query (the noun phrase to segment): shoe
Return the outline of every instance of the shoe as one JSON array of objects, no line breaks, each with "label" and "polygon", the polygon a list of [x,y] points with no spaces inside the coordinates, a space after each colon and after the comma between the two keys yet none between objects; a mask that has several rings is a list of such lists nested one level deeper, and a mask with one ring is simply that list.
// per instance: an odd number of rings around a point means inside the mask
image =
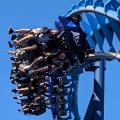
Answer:
[{"label": "shoe", "polygon": [[12,34],[14,31],[11,27],[8,32],[10,33],[8,34]]},{"label": "shoe", "polygon": [[20,111],[22,110],[18,109],[19,112],[22,112]]},{"label": "shoe", "polygon": [[8,54],[13,55],[15,55],[15,51],[8,51]]},{"label": "shoe", "polygon": [[10,60],[15,61],[19,60],[18,59],[18,57],[11,57]]},{"label": "shoe", "polygon": [[17,102],[17,104],[22,104],[19,102]]},{"label": "shoe", "polygon": [[12,84],[16,84],[16,82],[15,81],[11,81]]},{"label": "shoe", "polygon": [[17,90],[15,89],[14,88],[11,92],[17,93]]},{"label": "shoe", "polygon": [[14,47],[9,40],[8,44],[10,48]]},{"label": "shoe", "polygon": [[13,57],[11,57],[10,60],[15,61],[15,58]]},{"label": "shoe", "polygon": [[17,97],[13,97],[13,99],[20,99]]}]

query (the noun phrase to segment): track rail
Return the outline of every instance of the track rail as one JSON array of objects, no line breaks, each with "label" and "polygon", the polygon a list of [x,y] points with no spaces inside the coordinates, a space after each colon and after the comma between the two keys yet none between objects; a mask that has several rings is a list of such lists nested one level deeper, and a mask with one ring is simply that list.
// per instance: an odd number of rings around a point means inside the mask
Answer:
[{"label": "track rail", "polygon": [[[93,45],[90,46],[96,47],[97,44],[101,50],[105,49],[103,47],[104,44],[103,43],[104,40],[107,36],[107,40],[108,39],[108,35],[106,36],[106,35],[105,31],[110,33],[107,34],[112,34],[115,32],[118,39],[120,42],[120,33],[119,29],[120,25],[120,5],[119,7],[120,2],[113,1],[115,2],[113,3],[118,5],[115,5],[119,8],[117,8],[114,6],[112,6],[112,3],[109,3],[113,0],[109,0],[108,2],[103,3],[102,0],[100,1],[94,2],[94,3],[90,0],[83,0],[73,6],[67,13],[66,15],[67,17],[71,17],[77,15],[83,15],[83,13],[86,17],[85,19],[83,16],[83,20],[85,24],[86,25],[82,24],[81,25],[84,29],[84,30],[88,35],[88,39],[87,37],[88,42],[93,42],[89,44],[95,43],[95,46]],[[114,48],[112,44],[113,43],[113,39],[110,40],[110,37],[109,40],[106,41],[108,42],[110,49],[110,51],[114,52],[115,49]],[[93,19],[94,21],[95,19],[95,22],[91,22],[91,20],[90,16],[87,15],[89,14],[93,14],[91,15]],[[100,38],[102,39],[98,40],[98,37],[103,36],[103,34],[104,34],[105,38]],[[104,20],[102,20],[102,22],[98,19],[100,19],[101,16]],[[87,17],[88,21],[87,23],[86,19]],[[105,28],[104,33],[103,31],[104,27]],[[88,28],[91,30],[86,30]],[[110,30],[105,30],[108,29]]]},{"label": "track rail", "polygon": [[[76,9],[73,14],[73,12],[72,12],[67,15],[68,16],[73,16],[77,14],[81,14],[91,12],[92,13],[99,14],[106,17],[107,18],[109,18],[115,21],[120,24],[120,20],[117,16],[115,17],[111,16],[113,15],[109,15],[105,12],[102,12],[97,10],[93,8],[93,9],[81,7],[80,11],[78,8],[78,12]],[[104,11],[104,7],[100,7],[103,9]],[[114,10],[113,12],[115,12]],[[89,6],[88,5],[88,7],[89,7]]]}]

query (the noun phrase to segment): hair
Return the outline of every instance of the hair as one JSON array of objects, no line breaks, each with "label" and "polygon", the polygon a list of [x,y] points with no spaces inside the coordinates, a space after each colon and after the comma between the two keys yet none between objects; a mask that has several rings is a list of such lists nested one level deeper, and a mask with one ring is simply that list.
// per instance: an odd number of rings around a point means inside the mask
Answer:
[{"label": "hair", "polygon": [[70,20],[74,21],[74,17],[75,18],[79,19],[80,22],[82,19],[82,17],[80,15],[76,14],[77,15],[67,17],[68,20]]},{"label": "hair", "polygon": [[46,27],[42,27],[42,32],[45,34],[50,32],[50,29]]}]

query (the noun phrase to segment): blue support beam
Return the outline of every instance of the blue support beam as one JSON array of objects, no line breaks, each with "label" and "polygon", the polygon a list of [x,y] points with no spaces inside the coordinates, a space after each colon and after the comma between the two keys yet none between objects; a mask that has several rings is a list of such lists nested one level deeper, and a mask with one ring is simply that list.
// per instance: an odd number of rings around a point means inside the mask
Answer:
[{"label": "blue support beam", "polygon": [[71,108],[72,106],[72,111],[74,116],[74,120],[80,120],[79,112],[78,107],[78,86],[79,78],[79,74],[75,73],[77,74],[75,74],[71,76],[72,78],[74,89],[72,96],[72,105]]},{"label": "blue support beam", "polygon": [[[95,17],[92,15],[88,13],[86,13],[87,18],[91,27],[93,34],[94,35],[100,50],[103,51],[104,35],[103,37],[100,33],[99,33],[97,29],[98,23]],[[93,23],[93,21],[94,21],[94,22]]]},{"label": "blue support beam", "polygon": [[98,26],[98,31],[102,31],[108,43],[110,48],[109,51],[115,51],[115,49],[113,45],[113,33],[114,33],[112,29],[110,29],[110,25],[109,22],[106,21],[108,21],[106,17],[104,16],[98,15],[100,14],[95,14],[97,20],[100,26],[99,28]]},{"label": "blue support beam", "polygon": [[74,68],[73,66],[73,70],[70,72],[69,73],[71,77],[72,81],[72,86],[73,90],[72,95],[71,110],[74,116],[74,118],[72,119],[76,120],[80,120],[80,118],[81,118],[79,114],[78,103],[78,93],[79,79],[79,75],[83,73],[83,70],[76,67]]},{"label": "blue support beam", "polygon": [[88,107],[88,108],[85,115],[84,120],[104,120],[104,84],[105,68],[105,62],[103,59],[102,61],[96,62],[95,61],[95,66],[99,67],[95,70],[94,88],[93,93],[90,100]]},{"label": "blue support beam", "polygon": [[119,41],[120,41],[120,24],[119,24],[115,21],[109,18],[108,19],[110,23],[110,25],[112,29],[115,33]]},{"label": "blue support beam", "polygon": [[106,13],[108,10],[113,10],[117,11],[117,9],[120,5],[120,1],[118,0],[108,0],[105,4],[104,6],[105,8]]},{"label": "blue support beam", "polygon": [[84,118],[83,120],[94,120],[94,112],[95,114],[94,110],[95,111],[94,107],[94,103],[93,98],[94,100],[94,94],[92,94],[88,107]]},{"label": "blue support beam", "polygon": [[90,47],[95,49],[96,43],[96,42],[90,34],[92,30],[91,31],[91,27],[84,21],[81,21],[81,25],[83,30],[87,33],[86,39],[88,42],[90,46]]},{"label": "blue support beam", "polygon": [[[95,78],[94,84],[95,85],[94,88],[94,97],[95,111],[95,120],[104,120],[104,86],[105,72],[106,68],[105,67],[105,61],[103,60],[100,61],[95,63],[95,66],[99,66],[95,72]],[[99,83],[97,84],[95,84],[95,83]]]},{"label": "blue support beam", "polygon": [[85,2],[85,6],[92,5],[93,4],[93,0],[86,0]]},{"label": "blue support beam", "polygon": [[95,0],[93,4],[94,8],[98,6],[103,6],[103,1],[101,0]]}]

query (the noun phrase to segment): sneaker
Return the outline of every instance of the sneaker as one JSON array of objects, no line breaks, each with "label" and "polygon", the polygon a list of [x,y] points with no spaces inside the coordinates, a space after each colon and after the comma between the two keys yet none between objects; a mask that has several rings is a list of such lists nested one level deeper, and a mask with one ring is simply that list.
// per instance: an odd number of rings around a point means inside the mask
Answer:
[{"label": "sneaker", "polygon": [[19,60],[18,59],[18,57],[11,57],[10,60],[15,61]]},{"label": "sneaker", "polygon": [[10,34],[12,34],[14,31],[11,27],[8,32]]},{"label": "sneaker", "polygon": [[18,90],[14,89],[10,92],[12,92],[16,93],[17,91]]},{"label": "sneaker", "polygon": [[15,55],[16,51],[8,51],[7,50],[8,54],[13,55]]},{"label": "sneaker", "polygon": [[17,102],[17,104],[21,104],[21,102]]},{"label": "sneaker", "polygon": [[16,82],[15,81],[11,81],[12,84],[16,84]]},{"label": "sneaker", "polygon": [[9,40],[8,44],[11,49],[13,46]]},{"label": "sneaker", "polygon": [[16,100],[20,98],[16,97],[13,97],[13,99],[17,99]]},{"label": "sneaker", "polygon": [[22,110],[18,109],[19,112],[22,112],[20,111]]}]

